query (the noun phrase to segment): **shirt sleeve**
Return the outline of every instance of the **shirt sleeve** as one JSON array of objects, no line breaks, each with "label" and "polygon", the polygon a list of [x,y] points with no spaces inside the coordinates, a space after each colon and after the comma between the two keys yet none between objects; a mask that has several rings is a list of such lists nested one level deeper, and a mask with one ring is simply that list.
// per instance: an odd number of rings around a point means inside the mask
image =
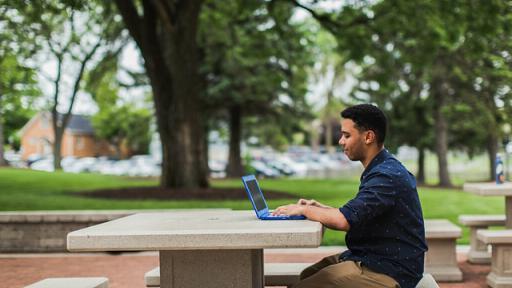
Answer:
[{"label": "shirt sleeve", "polygon": [[356,227],[362,225],[366,222],[382,214],[395,205],[397,190],[397,181],[393,180],[391,176],[380,172],[375,173],[371,173],[366,176],[365,182],[360,189],[356,197],[349,201],[338,210],[344,215],[351,227]]}]

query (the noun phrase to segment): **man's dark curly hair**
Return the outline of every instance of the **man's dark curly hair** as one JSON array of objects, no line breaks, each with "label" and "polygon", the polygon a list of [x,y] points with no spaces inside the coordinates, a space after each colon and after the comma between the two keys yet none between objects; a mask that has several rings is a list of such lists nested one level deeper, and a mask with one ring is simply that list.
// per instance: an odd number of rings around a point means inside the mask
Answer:
[{"label": "man's dark curly hair", "polygon": [[345,109],[340,113],[342,118],[351,119],[355,123],[355,127],[360,131],[365,131],[372,130],[376,135],[378,145],[383,145],[385,139],[387,127],[387,121],[386,117],[382,111],[377,107],[373,105],[369,104],[360,104],[358,105],[352,106]]}]

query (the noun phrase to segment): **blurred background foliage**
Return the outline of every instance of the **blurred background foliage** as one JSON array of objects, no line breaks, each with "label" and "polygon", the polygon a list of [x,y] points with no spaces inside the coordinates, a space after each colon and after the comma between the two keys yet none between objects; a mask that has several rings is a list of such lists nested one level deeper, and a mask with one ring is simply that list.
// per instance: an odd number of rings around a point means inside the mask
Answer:
[{"label": "blurred background foliage", "polygon": [[[241,143],[272,147],[282,152],[292,145],[325,146],[328,153],[336,151],[340,112],[346,106],[358,103],[374,103],[385,111],[389,119],[388,148],[395,153],[400,146],[412,146],[418,151],[416,176],[421,184],[426,181],[426,154],[434,152],[437,158],[438,184],[451,187],[448,152],[460,152],[471,156],[488,154],[489,178],[493,178],[495,156],[510,139],[512,64],[512,6],[510,1],[501,0],[477,1],[418,0],[352,1],[289,0],[243,1],[190,1],[183,7],[172,1],[66,1],[62,0],[26,1],[0,0],[0,164],[4,164],[4,145],[19,149],[17,133],[37,110],[48,110],[66,115],[74,111],[75,97],[89,96],[94,107],[91,117],[97,136],[118,146],[127,145],[137,154],[148,152],[153,130],[158,132],[165,148],[185,157],[163,158],[161,185],[169,187],[207,186],[203,169],[196,169],[200,175],[176,174],[177,165],[185,170],[206,165],[210,133],[217,130],[229,147],[226,172],[228,176],[239,176],[245,172]],[[181,126],[202,130],[185,147],[178,141],[190,137]],[[135,69],[126,64],[128,49],[137,50],[131,61],[139,64]],[[54,158],[59,159],[59,140],[56,136]],[[186,159],[200,153],[198,165]],[[141,88],[143,97],[129,97]],[[55,123],[56,133],[67,124]],[[192,41],[180,41],[192,34]],[[44,62],[55,63],[44,69]],[[50,85],[40,84],[45,77]],[[188,107],[186,114],[179,107]]]}]

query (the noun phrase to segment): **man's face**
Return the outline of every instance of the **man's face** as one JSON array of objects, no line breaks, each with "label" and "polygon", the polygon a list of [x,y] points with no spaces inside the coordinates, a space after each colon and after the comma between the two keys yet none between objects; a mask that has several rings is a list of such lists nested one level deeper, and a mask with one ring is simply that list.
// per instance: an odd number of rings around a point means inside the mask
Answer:
[{"label": "man's face", "polygon": [[339,143],[343,148],[344,152],[350,160],[355,161],[359,161],[365,158],[366,152],[365,138],[367,132],[361,132],[355,127],[355,123],[350,119],[343,119],[341,122],[341,135]]}]

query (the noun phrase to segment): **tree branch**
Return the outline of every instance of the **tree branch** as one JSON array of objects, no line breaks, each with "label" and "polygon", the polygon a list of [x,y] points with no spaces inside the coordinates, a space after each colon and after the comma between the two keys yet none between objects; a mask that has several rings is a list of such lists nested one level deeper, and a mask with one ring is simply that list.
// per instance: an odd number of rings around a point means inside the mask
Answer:
[{"label": "tree branch", "polygon": [[57,55],[56,54],[58,63],[57,66],[57,75],[54,81],[55,90],[54,93],[54,99],[52,109],[52,122],[55,133],[59,130],[57,110],[59,93],[61,74],[62,76],[62,61],[63,63],[62,55]]},{"label": "tree branch", "polygon": [[302,4],[297,0],[272,0],[271,3],[275,1],[289,1],[294,5],[306,11],[315,19],[326,29],[334,35],[338,34],[341,30],[361,25],[365,25],[373,21],[377,18],[376,14],[372,19],[364,15],[361,15],[355,18],[351,21],[347,23],[343,23],[333,20],[329,15],[331,14],[321,14],[317,12],[313,9]]},{"label": "tree branch", "polygon": [[141,47],[142,39],[142,34],[140,29],[143,18],[139,16],[136,8],[132,0],[115,0],[118,8],[130,33],[134,39],[137,43],[139,47]]},{"label": "tree branch", "polygon": [[154,6],[156,11],[165,27],[170,31],[173,29],[173,26],[176,22],[176,9],[175,5],[172,5],[168,4],[168,1],[154,0],[150,1],[152,2]]},{"label": "tree branch", "polygon": [[62,127],[66,127],[70,117],[71,113],[80,85],[81,80],[83,77],[84,72],[87,64],[96,52],[99,47],[101,46],[102,41],[101,37],[96,44],[83,60],[81,64],[80,70],[78,75],[75,81],[73,90],[70,104],[67,112],[65,116],[64,117]]}]

